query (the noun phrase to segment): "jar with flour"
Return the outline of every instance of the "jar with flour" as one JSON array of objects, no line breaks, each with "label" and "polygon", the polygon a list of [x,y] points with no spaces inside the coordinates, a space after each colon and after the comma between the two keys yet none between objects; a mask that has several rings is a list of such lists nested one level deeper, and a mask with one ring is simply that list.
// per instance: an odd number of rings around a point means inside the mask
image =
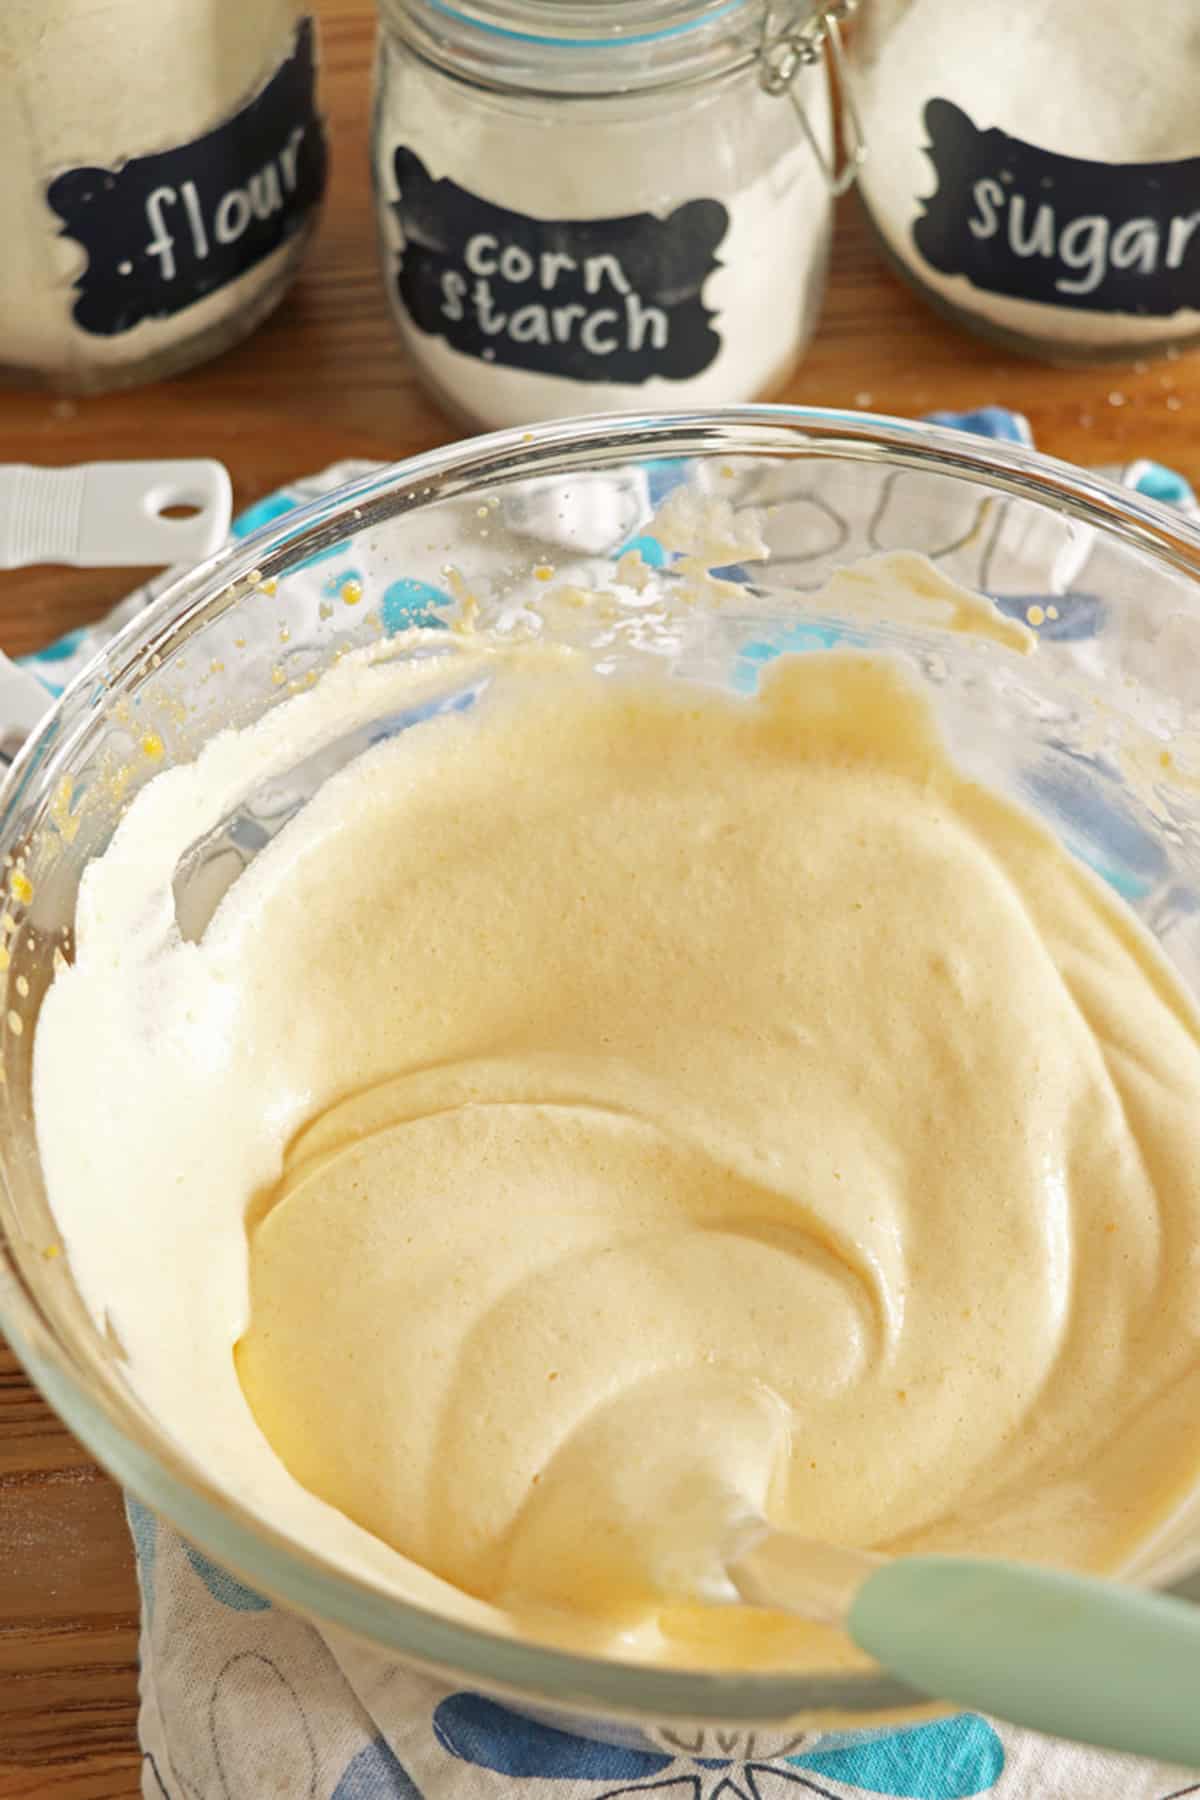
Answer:
[{"label": "jar with flour", "polygon": [[382,0],[373,125],[373,163],[384,278],[396,321],[417,370],[448,411],[473,426],[497,427],[583,412],[754,399],[780,388],[812,332],[823,288],[831,216],[830,103],[823,53],[834,46],[845,3],[767,5],[755,0]]},{"label": "jar with flour", "polygon": [[1197,0],[1159,0],[1143,14],[1124,0],[866,0],[847,52],[849,90],[857,104],[869,152],[860,177],[860,197],[890,259],[936,306],[959,322],[1009,346],[1061,363],[1129,359],[1200,339],[1200,12]]},{"label": "jar with flour", "polygon": [[277,304],[294,273],[324,188],[326,151],[315,95],[315,21],[291,0],[0,0],[0,242],[0,376],[86,392],[156,378],[204,360],[247,334]]}]

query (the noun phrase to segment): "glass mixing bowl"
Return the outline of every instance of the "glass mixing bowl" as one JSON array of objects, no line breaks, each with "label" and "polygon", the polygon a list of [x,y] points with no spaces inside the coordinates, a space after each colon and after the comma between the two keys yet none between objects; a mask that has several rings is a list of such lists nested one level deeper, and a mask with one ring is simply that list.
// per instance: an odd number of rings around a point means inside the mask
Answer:
[{"label": "glass mixing bowl", "polygon": [[[725,1750],[753,1725],[758,1755],[814,1735],[873,1730],[927,1715],[932,1703],[881,1672],[695,1672],[606,1661],[512,1640],[401,1603],[294,1542],[232,1500],[141,1405],[123,1376],[119,1346],[91,1320],[73,1287],[69,1259],[44,1255],[55,1236],[39,1168],[30,1097],[30,1056],[39,1004],[69,934],[80,871],[103,848],[130,793],[227,723],[252,720],[313,680],[346,648],[389,637],[388,655],[428,654],[430,639],[400,628],[444,621],[468,592],[498,618],[550,570],[594,583],[634,543],[670,589],[688,579],[654,530],[656,509],[687,510],[686,488],[720,504],[722,587],[711,603],[680,609],[677,641],[667,651],[673,675],[749,688],[772,655],[842,643],[888,645],[928,688],[960,761],[1039,813],[1132,904],[1194,992],[1200,988],[1200,747],[1193,704],[1200,664],[1200,534],[1179,516],[1113,484],[1016,447],[917,424],[823,411],[760,407],[709,414],[581,420],[467,442],[371,475],[282,518],[183,577],[102,651],[22,749],[0,798],[9,946],[0,1054],[0,1322],[30,1374],[71,1428],[114,1476],[211,1556],[275,1599],[388,1654],[592,1735],[678,1748],[704,1741],[695,1728],[722,1727]],[[813,594],[840,565],[874,550],[915,549],[1038,633],[1036,656],[931,625],[823,613]],[[373,720],[265,787],[248,771],[245,800],[181,862],[176,884],[181,929],[199,931],[220,894],[326,776],[380,735],[421,725],[405,715]],[[1200,1502],[1174,1515],[1126,1572],[1132,1580],[1200,1595]],[[608,656],[640,640],[637,608],[615,607],[604,625]],[[756,512],[772,554],[766,565],[740,554],[744,513]]]}]

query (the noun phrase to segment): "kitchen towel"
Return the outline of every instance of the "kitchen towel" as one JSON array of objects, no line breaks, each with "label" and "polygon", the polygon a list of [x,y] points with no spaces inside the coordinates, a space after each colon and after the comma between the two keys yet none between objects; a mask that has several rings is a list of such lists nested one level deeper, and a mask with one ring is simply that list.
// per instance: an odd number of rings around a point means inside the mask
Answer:
[{"label": "kitchen towel", "polygon": [[[778,1731],[628,1728],[620,1745],[530,1719],[486,1696],[408,1671],[381,1654],[281,1609],[187,1544],[171,1527],[131,1497],[127,1502],[141,1592],[141,1701],[142,1791],[147,1800],[514,1800],[606,1800],[644,1794],[663,1800],[784,1800],[816,1795],[829,1800],[967,1800],[1177,1800],[1200,1793],[1200,1773],[1066,1744],[968,1714],[857,1742]],[[161,591],[163,577],[133,594],[97,625],[71,634],[24,662],[57,694],[102,643]],[[371,467],[345,462],[255,504],[234,526],[241,536]],[[1141,461],[1109,472],[1144,493],[1200,516],[1188,484],[1160,464]],[[933,414],[935,422],[1028,444],[1027,422],[1007,409],[987,407],[969,414]],[[1086,641],[1087,611],[1063,609],[1060,631]],[[1001,528],[990,536],[980,556],[1020,558]],[[821,501],[847,537],[854,535],[828,494]],[[886,530],[887,501],[872,517],[872,533]],[[760,660],[790,645],[747,646]],[[989,567],[981,563],[976,584],[988,588]],[[899,531],[905,528],[903,497],[897,495]]]},{"label": "kitchen towel", "polygon": [[140,1729],[145,1800],[486,1800],[793,1800],[1131,1800],[1177,1800],[1200,1793],[1200,1773],[1051,1740],[973,1715],[962,1715],[855,1744],[813,1741],[782,1731],[632,1730],[620,1746],[529,1719],[481,1693],[436,1682],[278,1608],[185,1544],[175,1531],[133,1500],[128,1501],[142,1592]]}]

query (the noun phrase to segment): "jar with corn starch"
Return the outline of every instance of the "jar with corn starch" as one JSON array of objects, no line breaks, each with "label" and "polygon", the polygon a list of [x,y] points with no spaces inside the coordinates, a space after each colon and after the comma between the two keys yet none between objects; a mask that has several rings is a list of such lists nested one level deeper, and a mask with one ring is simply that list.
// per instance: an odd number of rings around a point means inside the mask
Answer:
[{"label": "jar with corn starch", "polygon": [[810,338],[823,290],[833,193],[848,177],[834,168],[826,55],[837,55],[839,22],[847,3],[767,5],[758,0],[382,0],[371,138],[384,281],[397,325],[416,370],[449,412],[473,426],[496,427],[590,411],[749,400],[779,390]]}]

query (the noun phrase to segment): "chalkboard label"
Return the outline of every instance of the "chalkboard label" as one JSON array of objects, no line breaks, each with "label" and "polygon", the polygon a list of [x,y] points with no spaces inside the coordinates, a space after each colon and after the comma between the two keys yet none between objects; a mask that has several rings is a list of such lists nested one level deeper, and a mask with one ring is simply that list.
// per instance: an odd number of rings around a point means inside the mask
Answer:
[{"label": "chalkboard label", "polygon": [[1157,163],[1112,164],[1069,157],[1039,148],[996,129],[979,130],[965,112],[945,99],[933,98],[925,106],[926,148],[939,182],[913,229],[914,243],[927,262],[944,274],[965,276],[976,288],[1020,299],[1101,312],[1163,317],[1185,308],[1200,308],[1200,157]]},{"label": "chalkboard label", "polygon": [[307,17],[299,23],[294,48],[269,81],[243,109],[204,136],[156,154],[132,158],[111,168],[77,167],[58,176],[47,186],[48,203],[64,222],[62,235],[77,239],[88,255],[87,267],[77,282],[73,318],[84,331],[101,336],[118,336],[146,319],[173,316],[245,273],[293,235],[322,196],[327,152],[315,102],[315,60],[313,20]]},{"label": "chalkboard label", "polygon": [[701,294],[729,225],[728,210],[715,199],[693,199],[663,219],[648,213],[583,221],[534,219],[482,200],[448,179],[433,180],[417,155],[403,145],[394,152],[395,208],[403,239],[395,274],[399,304],[418,328],[487,363],[582,381],[639,384],[653,377],[682,381],[697,376],[713,362],[722,344]]}]

